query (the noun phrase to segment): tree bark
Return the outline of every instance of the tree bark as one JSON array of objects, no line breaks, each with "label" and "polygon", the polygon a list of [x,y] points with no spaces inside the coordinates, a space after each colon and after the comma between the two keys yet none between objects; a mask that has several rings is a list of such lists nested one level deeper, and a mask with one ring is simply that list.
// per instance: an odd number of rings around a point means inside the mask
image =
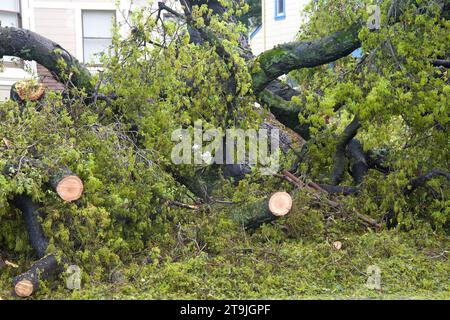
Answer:
[{"label": "tree bark", "polygon": [[346,165],[345,151],[348,144],[355,136],[357,133],[357,131],[361,126],[357,117],[355,117],[351,123],[346,127],[338,142],[334,156],[334,165],[332,173],[331,172],[330,183],[333,185],[338,185],[342,181]]},{"label": "tree bark", "polygon": [[431,179],[440,176],[446,178],[449,182],[450,180],[450,174],[442,170],[438,169],[434,169],[427,173],[419,176],[411,180],[410,181],[406,187],[404,187],[403,192],[406,196],[410,195],[411,193],[419,187],[423,186]]},{"label": "tree bark", "polygon": [[40,258],[44,256],[48,246],[48,240],[44,237],[41,225],[38,219],[41,217],[40,210],[40,206],[34,202],[32,200],[29,196],[23,195],[18,195],[12,201],[15,207],[19,209],[22,213],[29,238],[31,245],[36,252],[37,256]]},{"label": "tree bark", "polygon": [[362,24],[358,22],[353,24],[345,30],[339,31],[323,38],[311,41],[293,42],[285,44],[279,45],[272,49],[264,52],[255,59],[259,66],[259,70],[253,74],[253,85],[254,91],[257,95],[264,90],[269,83],[281,76],[288,73],[293,70],[304,68],[310,68],[332,62],[348,55],[352,52],[360,47],[361,43],[358,37]]},{"label": "tree bark", "polygon": [[347,147],[347,156],[349,160],[350,164],[350,172],[353,178],[353,185],[359,185],[367,174],[369,168],[367,163],[366,156],[363,150],[362,144],[356,139],[352,139],[349,143]]},{"label": "tree bark", "polygon": [[30,296],[39,289],[39,280],[46,280],[56,275],[61,273],[63,270],[63,263],[59,263],[55,254],[49,254],[33,264],[33,266],[26,272],[18,276],[13,279],[14,290],[15,294],[19,297],[28,297]]},{"label": "tree bark", "polygon": [[[12,27],[0,27],[0,57],[7,56],[14,56],[26,60],[33,60],[47,68],[57,80],[63,83],[68,83],[80,89],[84,89],[87,93],[91,93],[93,89],[91,82],[91,75],[87,68],[84,66],[66,50],[56,43],[36,33],[29,30]],[[61,67],[60,62],[64,62],[65,66]]]}]

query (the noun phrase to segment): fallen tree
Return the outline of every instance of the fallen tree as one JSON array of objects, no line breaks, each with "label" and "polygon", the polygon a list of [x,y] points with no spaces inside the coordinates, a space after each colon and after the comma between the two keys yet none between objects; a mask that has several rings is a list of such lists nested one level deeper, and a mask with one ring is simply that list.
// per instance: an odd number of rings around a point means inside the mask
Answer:
[{"label": "fallen tree", "polygon": [[[8,55],[35,61],[44,66],[66,86],[66,92],[60,97],[47,97],[39,85],[35,94],[24,94],[16,84],[13,89],[11,99],[22,105],[39,100],[40,108],[23,112],[1,110],[2,133],[13,144],[2,149],[3,163],[13,169],[13,175],[5,174],[7,199],[22,212],[30,243],[40,260],[28,271],[14,280],[17,296],[28,296],[37,290],[39,281],[59,273],[62,269],[54,253],[55,241],[62,244],[62,250],[83,261],[93,260],[106,265],[117,262],[119,255],[131,252],[124,239],[143,249],[151,240],[153,230],[167,232],[166,219],[174,224],[187,219],[183,210],[204,214],[207,208],[221,202],[231,202],[227,216],[249,231],[288,214],[292,205],[290,193],[278,193],[287,186],[276,184],[287,180],[293,189],[303,188],[325,207],[352,213],[365,225],[378,230],[382,227],[380,215],[373,217],[370,212],[374,207],[398,213],[424,209],[414,205],[413,192],[433,179],[444,189],[441,177],[449,178],[443,169],[416,178],[422,165],[428,168],[445,167],[446,159],[443,134],[448,123],[446,108],[433,108],[437,101],[448,104],[448,78],[436,68],[447,66],[436,57],[442,50],[430,51],[423,57],[400,34],[397,41],[383,39],[392,30],[411,30],[410,19],[418,17],[432,21],[439,32],[428,26],[413,32],[427,35],[437,42],[445,36],[445,18],[448,8],[439,2],[412,9],[409,2],[393,10],[397,3],[382,4],[386,30],[370,32],[363,23],[364,11],[359,10],[356,17],[349,13],[351,24],[337,16],[335,24],[321,18],[322,12],[316,11],[317,21],[322,21],[331,31],[318,38],[314,25],[306,27],[315,37],[277,46],[256,57],[252,55],[244,31],[235,21],[236,4],[232,2],[182,0],[183,12],[179,12],[162,3],[148,21],[135,21],[130,38],[113,40],[114,52],[106,61],[104,74],[94,76],[68,52],[55,43],[31,31],[10,27],[0,27],[0,56]],[[261,175],[252,176],[258,167],[247,160],[241,164],[197,165],[174,166],[170,157],[171,133],[178,128],[195,130],[193,123],[199,119],[206,122],[205,127],[280,129],[281,168],[287,168],[294,162],[291,172],[286,170],[273,174],[284,181],[275,182]],[[232,198],[228,181],[223,181],[223,176],[233,180],[232,187],[246,186],[258,200],[246,203],[214,199],[226,195]],[[366,206],[346,207],[344,196],[358,196]],[[438,191],[423,194],[429,203],[437,200],[439,211],[444,202]],[[356,62],[347,55],[364,44],[364,58]],[[376,131],[386,130],[380,136],[389,147],[389,157],[378,155],[382,145]],[[284,74],[297,81],[300,88],[293,88],[278,78]],[[161,18],[164,11],[179,19],[175,27]],[[42,164],[41,157],[48,162],[70,164],[50,169]],[[60,197],[57,202],[46,193],[46,184]],[[400,198],[383,195],[388,188],[394,188]],[[29,160],[29,170],[22,173],[21,166],[25,158]],[[409,161],[419,148],[427,149],[413,161]],[[411,139],[404,148],[397,146],[402,139]],[[431,137],[436,143],[420,144]],[[377,147],[370,150],[363,149],[365,145]],[[394,126],[398,131],[385,133]],[[79,177],[86,177],[86,186]],[[201,149],[203,140],[195,147]],[[429,162],[426,154],[434,156]],[[85,187],[87,196],[81,197]]]}]

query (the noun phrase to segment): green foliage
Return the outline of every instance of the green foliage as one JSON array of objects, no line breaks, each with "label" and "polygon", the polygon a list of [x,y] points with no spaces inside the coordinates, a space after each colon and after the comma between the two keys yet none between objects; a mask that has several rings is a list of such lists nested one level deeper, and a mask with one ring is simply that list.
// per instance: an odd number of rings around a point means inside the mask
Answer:
[{"label": "green foliage", "polygon": [[[9,202],[17,194],[28,194],[43,207],[42,226],[50,245],[48,251],[58,251],[83,268],[84,290],[68,293],[60,282],[54,292],[46,282],[36,298],[279,298],[400,295],[429,297],[431,293],[448,298],[449,265],[447,259],[449,212],[449,191],[438,177],[406,197],[403,191],[411,178],[432,168],[449,168],[447,128],[450,92],[448,73],[431,66],[429,60],[448,54],[448,21],[438,18],[433,2],[426,2],[424,9],[408,8],[400,20],[373,33],[364,28],[360,34],[365,55],[363,62],[349,56],[328,66],[293,72],[289,75],[300,84],[306,98],[293,97],[291,105],[302,111],[298,119],[311,124],[312,141],[298,172],[315,181],[327,181],[337,137],[356,114],[363,125],[358,135],[367,150],[389,150],[387,162],[392,171],[387,177],[372,169],[361,187],[361,196],[338,199],[346,205],[337,213],[309,194],[298,190],[292,211],[287,217],[250,232],[231,219],[239,210],[267,198],[274,190],[292,191],[292,186],[276,177],[266,177],[254,172],[236,185],[222,178],[216,167],[173,166],[170,157],[173,142],[170,134],[181,127],[192,130],[195,120],[202,120],[204,128],[254,128],[260,123],[261,117],[254,107],[250,70],[239,49],[239,35],[246,27],[233,21],[233,12],[246,13],[246,4],[233,9],[232,1],[222,1],[227,9],[223,17],[213,16],[206,6],[193,8],[196,25],[215,35],[215,41],[192,45],[184,23],[175,20],[157,21],[148,8],[135,12],[129,22],[133,29],[127,40],[115,34],[109,55],[102,57],[104,68],[99,94],[118,98],[85,105],[87,93],[72,89],[66,96],[49,92],[43,101],[22,106],[10,101],[0,104],[0,140],[0,170],[11,165],[14,170],[0,176],[0,246],[2,254],[21,265],[19,270],[8,269],[0,275],[0,293],[4,299],[10,285],[10,279],[34,260],[20,213]],[[363,8],[354,9],[355,1],[324,1],[309,7],[310,20],[299,37],[303,39],[321,36],[349,25],[366,14]],[[66,166],[83,180],[85,188],[82,199],[74,203],[63,203],[48,186],[51,170]],[[205,183],[211,193],[211,203],[196,211],[169,206],[169,199],[191,203],[194,195],[174,177]],[[352,213],[357,211],[379,220],[392,209],[399,223],[399,230],[375,232],[364,229]],[[383,273],[383,292],[373,292],[363,286],[367,278],[365,271],[369,264],[378,264]],[[125,285],[108,283],[118,271],[125,278]],[[331,241],[342,240],[343,250],[332,250]],[[294,156],[291,152],[282,161],[283,167],[289,167]],[[93,88],[100,78],[95,76],[91,84]],[[382,3],[382,13],[386,12],[387,2]],[[216,204],[215,199],[228,204]]]},{"label": "green foliage", "polygon": [[[379,4],[381,9],[381,29],[372,31],[363,26],[359,34],[362,44],[363,58],[346,57],[335,62],[331,65],[291,72],[290,76],[297,81],[306,97],[306,101],[293,97],[292,102],[304,108],[299,115],[300,122],[311,124],[310,131],[313,138],[308,154],[309,160],[302,168],[318,179],[326,182],[333,163],[333,156],[338,136],[352,119],[357,116],[362,126],[356,138],[362,142],[365,150],[389,150],[385,165],[392,170],[385,178],[371,170],[362,187],[363,195],[353,202],[357,207],[371,215],[379,216],[393,208],[401,226],[412,227],[417,219],[428,219],[438,229],[448,229],[450,220],[447,212],[449,193],[448,185],[444,179],[436,178],[407,197],[402,194],[410,179],[436,168],[448,171],[449,163],[448,140],[450,88],[447,70],[437,68],[430,63],[433,59],[448,57],[449,47],[449,21],[441,17],[438,1],[418,2],[413,6],[407,1],[395,2],[400,5],[395,11],[402,13],[394,23],[392,14],[389,21],[387,17],[392,1],[383,1]],[[369,15],[361,1],[314,1],[307,10],[310,19],[299,35],[299,39],[311,39],[346,27],[357,21],[366,21]],[[343,184],[352,183],[348,174]],[[331,124],[326,125],[327,118]]]}]

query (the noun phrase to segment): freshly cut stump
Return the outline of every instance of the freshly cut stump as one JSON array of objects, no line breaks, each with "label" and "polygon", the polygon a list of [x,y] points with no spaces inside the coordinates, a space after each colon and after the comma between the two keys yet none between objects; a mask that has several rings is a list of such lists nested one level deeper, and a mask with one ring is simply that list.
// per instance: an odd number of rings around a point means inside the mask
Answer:
[{"label": "freshly cut stump", "polygon": [[274,216],[279,217],[285,216],[288,212],[289,213],[292,207],[292,201],[293,203],[291,196],[286,192],[275,192],[271,197],[268,204],[269,208],[269,209]]},{"label": "freshly cut stump", "polygon": [[28,297],[30,296],[39,290],[39,281],[48,279],[53,278],[58,275],[63,271],[64,267],[64,261],[58,262],[57,258],[55,254],[50,254],[37,261],[31,266],[29,270],[24,273],[19,275],[13,279],[14,293],[19,297]]},{"label": "freshly cut stump", "polygon": [[78,200],[81,196],[84,188],[82,180],[78,177],[74,175],[70,175],[64,177],[56,183],[56,191],[60,198],[68,202]]},{"label": "freshly cut stump", "polygon": [[254,229],[265,223],[271,222],[288,214],[291,210],[293,201],[290,195],[286,192],[276,192],[269,197],[263,198],[255,202],[249,203],[244,205],[240,204],[232,209],[233,212],[231,218],[235,221],[243,225],[245,229]]},{"label": "freshly cut stump", "polygon": [[34,288],[34,287],[31,281],[29,280],[22,280],[18,282],[17,282],[15,286],[15,292],[18,297],[28,297],[32,295]]}]

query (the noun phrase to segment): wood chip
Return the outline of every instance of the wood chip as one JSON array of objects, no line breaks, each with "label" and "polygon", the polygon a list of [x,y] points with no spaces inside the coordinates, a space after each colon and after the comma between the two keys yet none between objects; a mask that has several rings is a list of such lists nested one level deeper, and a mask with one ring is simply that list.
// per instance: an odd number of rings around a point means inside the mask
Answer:
[{"label": "wood chip", "polygon": [[5,138],[3,138],[3,141],[6,147],[9,149],[12,145],[11,141]]},{"label": "wood chip", "polygon": [[15,268],[19,268],[19,267],[18,265],[7,260],[5,260],[5,264],[11,267]]},{"label": "wood chip", "polygon": [[339,241],[334,241],[333,244],[334,249],[336,250],[340,250],[342,247],[342,243]]}]

